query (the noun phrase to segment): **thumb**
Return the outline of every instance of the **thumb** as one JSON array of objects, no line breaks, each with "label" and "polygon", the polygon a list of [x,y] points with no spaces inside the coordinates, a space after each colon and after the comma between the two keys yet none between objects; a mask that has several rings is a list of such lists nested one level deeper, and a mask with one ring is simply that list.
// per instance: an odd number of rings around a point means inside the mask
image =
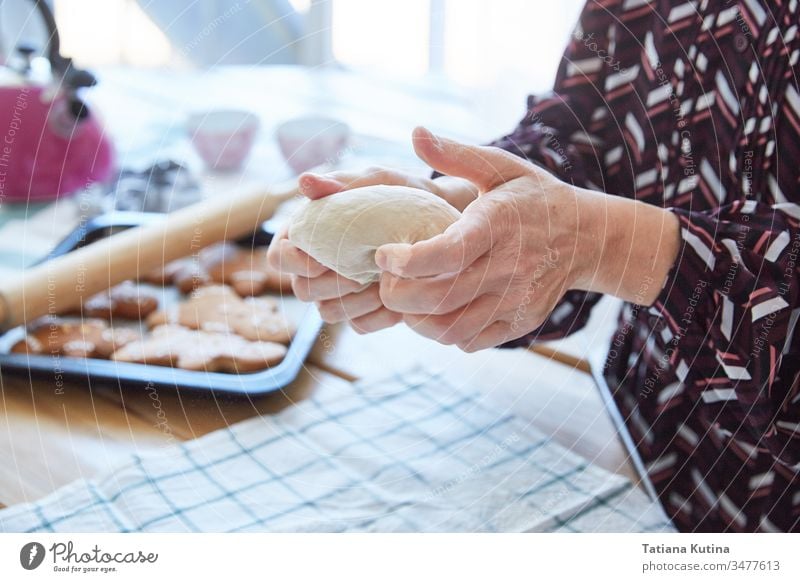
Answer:
[{"label": "thumb", "polygon": [[473,183],[483,192],[493,189],[503,183],[521,176],[527,171],[527,164],[518,157],[499,148],[469,145],[434,135],[424,127],[417,127],[412,134],[413,145],[417,155],[433,169],[446,175],[463,178]]},{"label": "thumb", "polygon": [[462,271],[490,250],[499,233],[493,233],[491,223],[484,214],[466,212],[460,219],[448,227],[445,232],[430,239],[412,244],[395,243],[383,245],[376,250],[375,262],[381,269],[400,277],[409,278],[427,277]]}]

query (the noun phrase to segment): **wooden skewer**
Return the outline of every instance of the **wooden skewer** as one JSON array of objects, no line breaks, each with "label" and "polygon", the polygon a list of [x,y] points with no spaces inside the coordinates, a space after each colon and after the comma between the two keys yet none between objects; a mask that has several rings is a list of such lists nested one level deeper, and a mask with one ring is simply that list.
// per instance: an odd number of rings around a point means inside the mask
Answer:
[{"label": "wooden skewer", "polygon": [[260,189],[239,194],[233,193],[200,202],[170,214],[162,220],[127,230],[26,270],[18,279],[0,282],[0,331],[30,322],[39,317],[58,314],[77,308],[91,296],[129,279],[135,279],[176,259],[192,255],[202,248],[224,240],[236,239],[257,230],[260,224],[274,214],[279,205],[298,194],[297,183],[271,192]]}]

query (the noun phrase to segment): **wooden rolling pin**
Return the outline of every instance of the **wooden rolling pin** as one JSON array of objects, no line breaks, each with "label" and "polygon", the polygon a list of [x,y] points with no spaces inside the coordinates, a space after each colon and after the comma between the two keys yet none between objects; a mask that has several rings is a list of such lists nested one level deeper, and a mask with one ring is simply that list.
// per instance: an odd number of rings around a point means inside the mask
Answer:
[{"label": "wooden rolling pin", "polygon": [[192,255],[202,248],[224,240],[236,239],[256,231],[260,224],[272,216],[280,204],[297,195],[297,184],[293,183],[270,192],[261,189],[238,193],[233,192],[194,204],[170,214],[164,220],[129,229],[28,269],[17,279],[0,282],[0,330],[6,330],[19,325],[26,324],[41,316],[58,314],[77,308],[87,299],[93,295],[129,279],[135,279],[176,259]]}]

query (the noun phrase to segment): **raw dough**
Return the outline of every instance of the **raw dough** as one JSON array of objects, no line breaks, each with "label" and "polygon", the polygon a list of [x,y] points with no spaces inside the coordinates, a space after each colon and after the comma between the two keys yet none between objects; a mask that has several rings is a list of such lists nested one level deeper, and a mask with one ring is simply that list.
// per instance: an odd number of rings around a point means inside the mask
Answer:
[{"label": "raw dough", "polygon": [[440,234],[460,217],[459,211],[438,196],[423,190],[402,186],[378,185],[353,189],[310,202],[301,208],[292,219],[288,233],[290,242],[325,266],[352,280],[365,284],[378,280],[380,273],[374,259],[377,248],[388,243],[415,243]]}]

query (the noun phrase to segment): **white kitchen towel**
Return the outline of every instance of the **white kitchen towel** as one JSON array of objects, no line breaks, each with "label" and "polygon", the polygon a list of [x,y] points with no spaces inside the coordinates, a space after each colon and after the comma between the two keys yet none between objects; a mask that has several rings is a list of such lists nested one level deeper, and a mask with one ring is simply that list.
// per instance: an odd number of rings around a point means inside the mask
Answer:
[{"label": "white kitchen towel", "polygon": [[592,465],[557,444],[520,419],[496,406],[478,390],[452,385],[443,377],[417,368],[392,378],[321,388],[315,396],[274,416],[260,416],[150,456],[135,456],[112,473],[73,483],[35,503],[15,506],[0,511],[0,532],[157,531],[161,532],[320,531],[468,531],[671,531],[670,523],[658,507],[627,480]]}]

